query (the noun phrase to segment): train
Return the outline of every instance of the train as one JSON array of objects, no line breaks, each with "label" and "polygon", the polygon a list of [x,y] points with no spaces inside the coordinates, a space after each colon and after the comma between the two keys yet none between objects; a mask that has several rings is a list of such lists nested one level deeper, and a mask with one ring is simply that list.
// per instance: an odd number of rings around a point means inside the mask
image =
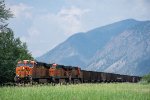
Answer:
[{"label": "train", "polygon": [[41,62],[37,62],[32,60],[21,60],[23,61],[18,61],[16,69],[16,74],[14,78],[15,83],[52,83],[56,84],[58,83],[62,84],[73,83],[92,83],[109,82],[134,82],[132,83],[139,82],[141,78],[142,77],[136,76],[124,75],[112,73],[101,72],[93,71],[81,70],[81,68],[79,67],[72,66],[68,66],[52,63],[54,64],[49,64]]}]

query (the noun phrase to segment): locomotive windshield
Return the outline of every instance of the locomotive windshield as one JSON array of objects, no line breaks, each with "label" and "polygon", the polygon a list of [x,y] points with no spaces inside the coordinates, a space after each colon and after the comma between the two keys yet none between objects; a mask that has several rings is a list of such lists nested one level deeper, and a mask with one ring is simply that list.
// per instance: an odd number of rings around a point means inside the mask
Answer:
[{"label": "locomotive windshield", "polygon": [[22,66],[26,66],[33,67],[33,64],[29,63],[25,64],[24,63],[20,63],[17,65],[17,67]]}]

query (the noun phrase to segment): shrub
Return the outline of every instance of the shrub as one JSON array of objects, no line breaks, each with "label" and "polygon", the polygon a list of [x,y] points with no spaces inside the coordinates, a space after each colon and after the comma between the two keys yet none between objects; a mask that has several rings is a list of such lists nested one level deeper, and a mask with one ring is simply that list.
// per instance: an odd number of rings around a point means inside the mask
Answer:
[{"label": "shrub", "polygon": [[145,82],[150,83],[150,74],[143,76],[142,81],[147,81]]}]

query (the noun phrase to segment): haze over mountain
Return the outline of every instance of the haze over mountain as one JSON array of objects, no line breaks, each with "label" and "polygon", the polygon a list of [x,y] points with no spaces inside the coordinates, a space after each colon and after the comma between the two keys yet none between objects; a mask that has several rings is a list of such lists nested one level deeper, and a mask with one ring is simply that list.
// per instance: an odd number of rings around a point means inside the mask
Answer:
[{"label": "haze over mountain", "polygon": [[128,19],[122,21],[116,22],[112,24],[100,27],[89,31],[84,33],[78,33],[72,36],[65,41],[54,48],[42,56],[37,58],[38,61],[41,61],[49,63],[55,63],[67,65],[77,66],[81,66],[82,69],[92,70],[99,71],[110,72],[123,74],[136,75],[143,75],[149,73],[150,73],[150,21],[137,21],[133,19]]}]

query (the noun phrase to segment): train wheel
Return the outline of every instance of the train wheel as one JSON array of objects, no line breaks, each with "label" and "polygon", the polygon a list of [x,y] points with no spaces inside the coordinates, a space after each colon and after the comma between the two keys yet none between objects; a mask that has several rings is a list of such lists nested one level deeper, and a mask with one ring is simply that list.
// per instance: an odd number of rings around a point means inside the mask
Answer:
[{"label": "train wheel", "polygon": [[18,80],[17,76],[16,75],[14,78],[14,80],[17,84]]},{"label": "train wheel", "polygon": [[78,84],[82,82],[78,79],[74,79],[73,82],[74,80],[74,84]]},{"label": "train wheel", "polygon": [[59,79],[59,84],[62,85],[62,79]]},{"label": "train wheel", "polygon": [[56,84],[56,79],[53,77],[51,80],[52,86],[55,86]]},{"label": "train wheel", "polygon": [[31,76],[29,76],[29,84],[33,84],[33,81]]},{"label": "train wheel", "polygon": [[18,87],[19,83],[21,83],[19,77],[15,76],[14,79],[16,85],[17,85]]},{"label": "train wheel", "polygon": [[59,84],[62,85],[66,85],[67,84],[65,79],[59,79]]}]

